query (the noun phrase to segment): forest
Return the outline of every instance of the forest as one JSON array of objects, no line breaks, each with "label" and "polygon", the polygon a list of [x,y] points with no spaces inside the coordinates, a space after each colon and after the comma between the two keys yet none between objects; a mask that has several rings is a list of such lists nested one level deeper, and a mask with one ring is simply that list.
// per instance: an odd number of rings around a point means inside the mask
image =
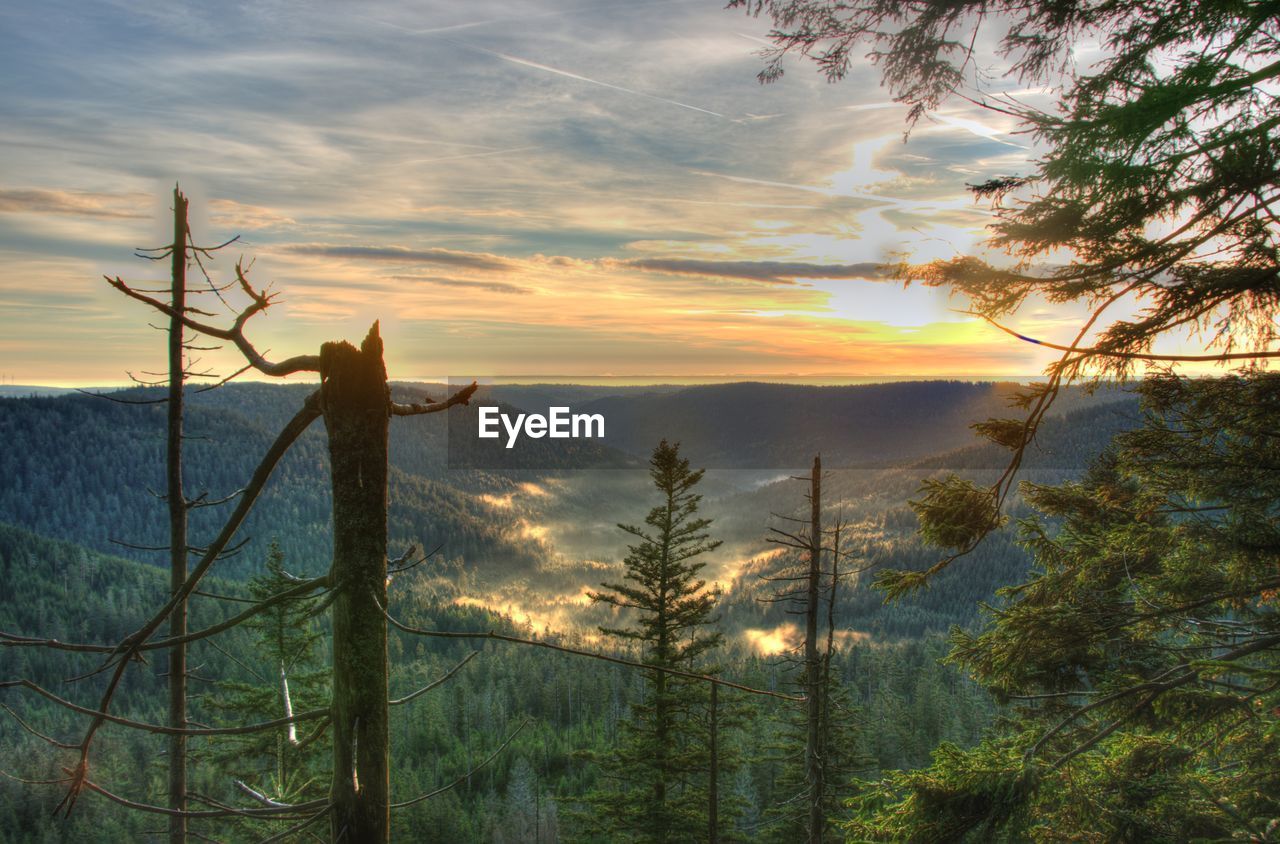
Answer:
[{"label": "forest", "polygon": [[[954,98],[1011,118],[1036,145],[1030,171],[985,173],[968,189],[990,209],[987,246],[944,258],[878,263],[863,280],[945,289],[1008,343],[1053,353],[1043,376],[1017,381],[960,377],[817,386],[772,379],[690,385],[390,380],[387,363],[396,335],[375,320],[364,335],[301,348],[267,311],[283,301],[244,258],[210,273],[236,239],[204,246],[182,187],[171,190],[172,240],[137,253],[168,273],[163,286],[103,275],[115,302],[159,330],[168,366],[121,390],[21,391],[0,399],[0,840],[15,841],[836,842],[1278,841],[1280,833],[1280,377],[1272,372],[1280,307],[1279,7],[1274,2],[1138,4],[732,0],[730,9],[771,23],[760,82],[776,82],[799,62],[838,84],[867,60],[907,115],[907,139]],[[484,441],[473,436],[485,406],[526,417],[562,405],[609,421],[600,439]],[[1019,81],[1055,92],[1050,111],[986,91],[980,51],[995,53]],[[1027,310],[1074,332],[1064,343],[1024,333]],[[233,352],[241,369],[214,374],[199,368],[202,351]],[[777,261],[733,270],[779,281]],[[1087,37],[1097,61],[1078,62]]]},{"label": "forest", "polygon": [[[405,755],[391,770],[396,794],[424,792],[465,772],[513,725],[529,722],[505,751],[463,784],[392,818],[396,838],[422,828],[449,830],[441,840],[526,840],[540,810],[544,840],[610,840],[585,821],[628,713],[645,699],[644,676],[632,669],[496,643],[423,640],[393,633],[388,645],[392,699],[410,693],[480,650],[446,685],[409,705],[390,742]],[[392,435],[389,533],[393,547],[444,545],[434,557],[391,581],[389,600],[407,625],[460,632],[496,632],[625,655],[627,649],[600,642],[594,627],[615,617],[563,595],[619,576],[625,542],[614,524],[647,511],[653,485],[642,469],[451,470],[421,454],[444,443],[443,419],[427,416],[409,436]],[[1,557],[11,593],[0,629],[72,642],[119,642],[166,593],[151,551],[119,544],[153,546],[165,535],[164,511],[147,491],[163,483],[164,414],[155,407],[73,395],[0,400],[9,485],[2,506],[6,527]],[[997,711],[988,694],[942,661],[950,625],[974,623],[978,599],[1026,569],[1026,559],[1011,541],[993,542],[968,574],[888,609],[866,579],[852,580],[837,597],[843,647],[833,653],[851,721],[848,750],[862,774],[925,764],[938,741],[975,742]],[[795,670],[780,653],[792,620],[784,604],[762,601],[791,563],[765,541],[772,514],[804,510],[803,486],[769,471],[725,470],[704,480],[714,531],[748,567],[716,573],[725,586],[715,622],[725,641],[714,657],[723,674],[755,688],[793,688]],[[324,444],[304,442],[263,497],[246,543],[200,592],[246,598],[271,594],[292,581],[266,578],[272,558],[294,578],[323,573],[330,551]],[[738,760],[724,769],[725,839],[789,840],[800,827],[777,807],[795,795],[793,703],[729,698],[723,744]],[[857,542],[881,564],[911,565],[925,557],[907,501],[923,473],[942,467],[987,466],[993,455],[983,446],[968,447],[887,469],[832,469],[823,474],[829,494],[858,528]],[[277,423],[301,391],[290,386],[228,385],[193,401],[186,425],[193,438],[188,472],[217,491],[249,472],[248,431]],[[251,627],[192,648],[203,682],[192,699],[201,724],[268,721],[280,707],[263,628]],[[236,779],[266,789],[279,799],[324,793],[327,749],[321,739],[293,770],[281,770],[272,740],[212,739],[195,755],[204,793],[232,802]],[[156,821],[86,802],[66,821],[50,815],[59,793],[6,783],[12,821],[5,840],[35,840],[73,830],[109,830],[120,839],[154,830]],[[279,620],[308,654],[294,663],[291,696],[295,708],[323,703],[326,615],[308,616],[309,603],[301,601]],[[166,769],[155,738],[121,729],[112,737],[110,780],[130,794],[154,792]],[[1039,455],[1044,471],[1057,478],[1134,415],[1133,400],[1123,395],[1075,410],[1094,440]],[[9,672],[54,689],[81,662],[73,655],[16,647],[4,652]],[[147,723],[163,720],[163,664],[130,677],[117,703],[120,713]],[[995,405],[1004,386],[939,382],[910,388],[916,400],[950,404],[958,387]],[[895,385],[851,387],[814,424],[831,423],[858,401],[879,406]],[[36,698],[23,707],[23,719],[52,731],[74,728],[74,716]],[[205,628],[230,616],[236,605],[201,596],[192,602],[192,628]],[[7,747],[35,753],[38,741],[12,722],[3,727]],[[532,484],[557,492],[497,506],[487,503]],[[551,539],[529,543],[528,523],[551,523]],[[583,536],[558,528],[591,520],[606,523]],[[235,835],[258,841],[274,828],[261,822]],[[54,428],[75,434],[63,442],[44,438]],[[58,773],[51,756],[41,777]],[[103,514],[87,524],[79,513]]]}]

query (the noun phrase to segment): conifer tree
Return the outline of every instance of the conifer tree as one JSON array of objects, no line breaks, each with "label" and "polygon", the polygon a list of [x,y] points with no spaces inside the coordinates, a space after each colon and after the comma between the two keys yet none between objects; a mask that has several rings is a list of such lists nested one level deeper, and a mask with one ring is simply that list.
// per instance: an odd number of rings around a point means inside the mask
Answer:
[{"label": "conifer tree", "polygon": [[[711,521],[697,515],[702,496],[692,491],[705,473],[691,470],[689,461],[679,455],[679,445],[661,441],[650,458],[650,475],[661,498],[641,526],[619,525],[634,540],[625,559],[625,583],[602,583],[605,591],[590,593],[592,600],[632,612],[633,626],[600,628],[604,634],[641,646],[641,662],[660,668],[708,671],[700,661],[721,644],[722,634],[708,630],[717,595],[698,576],[705,563],[697,559],[721,545],[707,533]],[[662,843],[705,840],[708,821],[706,799],[707,737],[699,722],[707,707],[707,684],[654,671],[647,674],[648,689],[644,701],[632,708],[633,721],[626,723],[616,753],[603,763],[613,789],[593,800],[614,839]]]},{"label": "conifer tree", "polygon": [[[207,701],[210,707],[226,716],[229,723],[258,722],[291,717],[296,713],[327,706],[329,699],[328,671],[323,661],[322,636],[315,618],[320,600],[313,596],[299,596],[273,605],[244,624],[254,635],[255,652],[241,660],[245,668],[253,672],[257,683],[219,682],[220,691]],[[217,742],[211,756],[235,777],[242,790],[250,790],[276,802],[295,803],[324,796],[327,786],[323,762],[331,752],[326,741],[327,723],[316,725],[284,724],[273,731],[226,737]],[[285,570],[285,556],[274,539],[267,554],[264,572],[249,580],[250,599],[261,602],[296,585],[300,580]]]},{"label": "conifer tree", "polygon": [[1194,382],[1168,377],[1150,380],[1141,387],[1148,414],[1144,428],[1123,434],[1082,480],[1054,487],[1025,486],[1025,495],[1043,516],[1023,524],[1024,540],[1038,564],[1029,581],[1002,591],[1006,604],[990,611],[987,629],[977,635],[956,631],[951,658],[971,671],[997,698],[1015,704],[1012,723],[971,751],[943,744],[929,769],[894,775],[868,792],[850,832],[855,840],[1061,840],[1158,841],[1207,840],[1272,840],[1280,825],[1280,621],[1276,603],[1280,584],[1280,441],[1273,422],[1280,417],[1280,375],[1257,374]]}]

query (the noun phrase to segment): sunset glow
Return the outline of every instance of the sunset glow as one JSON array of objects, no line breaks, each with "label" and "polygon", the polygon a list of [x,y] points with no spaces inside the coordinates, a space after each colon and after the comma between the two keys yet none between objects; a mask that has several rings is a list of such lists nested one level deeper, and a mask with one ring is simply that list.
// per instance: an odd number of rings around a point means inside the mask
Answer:
[{"label": "sunset glow", "polygon": [[[794,651],[802,646],[804,639],[804,632],[796,623],[788,622],[773,628],[752,628],[744,630],[742,634],[745,643],[759,656],[773,656]],[[845,647],[870,640],[866,632],[851,630],[835,630],[833,638],[838,647]]]},{"label": "sunset glow", "polygon": [[[421,379],[452,375],[667,376],[1033,375],[1047,358],[961,313],[944,292],[887,283],[877,265],[902,252],[919,259],[949,256],[980,245],[989,216],[964,190],[975,174],[1018,170],[1031,152],[995,116],[952,104],[902,142],[904,109],[886,101],[869,66],[839,87],[798,66],[775,86],[756,84],[763,21],[694,3],[605,4],[568,13],[562,7],[380,3],[353,10],[250,10],[233,18],[194,10],[199,20],[176,19],[163,4],[129,3],[127,17],[77,8],[55,39],[48,35],[46,7],[4,11],[6,73],[22,80],[2,92],[0,195],[3,325],[0,371],[6,382],[58,385],[126,382],[125,372],[160,368],[163,351],[143,312],[106,286],[102,275],[119,275],[145,287],[162,281],[165,268],[132,257],[133,248],[165,243],[169,194],[176,181],[190,194],[198,243],[240,238],[208,264],[215,279],[225,279],[239,256],[254,260],[251,277],[283,295],[249,333],[280,356],[313,351],[325,339],[356,338],[380,318],[392,378]],[[1024,327],[1061,338],[1079,316],[1060,309],[1026,317]],[[214,372],[231,371],[234,355],[209,352],[203,363]]]}]

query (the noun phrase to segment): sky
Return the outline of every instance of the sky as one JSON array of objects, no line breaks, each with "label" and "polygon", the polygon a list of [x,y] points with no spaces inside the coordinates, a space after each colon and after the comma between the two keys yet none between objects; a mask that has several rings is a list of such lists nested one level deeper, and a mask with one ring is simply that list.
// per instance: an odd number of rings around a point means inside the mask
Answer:
[{"label": "sky", "polygon": [[[0,346],[0,376],[6,384],[109,385],[164,368],[164,341],[146,308],[109,288],[104,274],[147,288],[164,284],[167,267],[134,257],[134,248],[165,244],[174,182],[190,195],[196,242],[211,246],[240,235],[207,266],[222,281],[242,256],[254,282],[281,294],[276,304],[249,324],[249,338],[273,358],[316,352],[325,340],[359,338],[380,319],[392,378],[497,377],[1016,375],[1040,372],[1045,353],[969,318],[947,292],[887,282],[877,265],[904,255],[920,261],[978,250],[991,215],[965,191],[965,182],[1028,170],[1034,152],[1008,119],[958,102],[947,104],[903,140],[905,108],[893,103],[868,62],[834,85],[799,58],[774,85],[758,84],[769,25],[713,0],[453,2],[62,2],[0,6]],[[1069,341],[1080,313],[1031,304],[1013,322],[1026,334]],[[205,352],[199,367],[227,374],[239,366],[233,352]],[[205,295],[210,321],[230,322],[222,302]],[[989,89],[1016,90],[993,69]],[[1043,93],[1017,94],[1044,106]]]}]

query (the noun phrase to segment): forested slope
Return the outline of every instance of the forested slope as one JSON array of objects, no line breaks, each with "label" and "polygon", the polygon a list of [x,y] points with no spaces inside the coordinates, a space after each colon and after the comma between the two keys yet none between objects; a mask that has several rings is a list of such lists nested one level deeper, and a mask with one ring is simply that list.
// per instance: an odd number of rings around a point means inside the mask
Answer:
[{"label": "forested slope", "polygon": [[[403,800],[453,781],[483,759],[519,724],[529,722],[504,753],[456,789],[395,814],[397,837],[411,841],[415,830],[431,829],[448,841],[526,841],[536,820],[548,841],[554,833],[571,840],[582,832],[576,814],[581,798],[599,783],[593,755],[607,754],[643,685],[641,675],[630,669],[514,645],[443,642],[394,634],[390,643],[393,698],[406,695],[444,674],[474,649],[481,652],[447,684],[395,711],[393,721],[393,794]],[[0,567],[14,599],[0,602],[0,629],[73,641],[111,642],[132,631],[163,596],[166,579],[158,569],[0,524]],[[891,645],[862,645],[840,651],[836,666],[846,679],[871,770],[923,764],[939,739],[971,744],[991,718],[992,706],[974,685],[938,662],[946,647],[939,638],[928,638]],[[67,822],[51,815],[62,794],[57,786],[28,785],[0,778],[0,839],[10,842],[142,840],[156,822],[87,794]],[[781,775],[785,763],[776,751],[789,711],[786,702],[744,700],[741,720],[723,737],[745,760],[729,782],[742,832],[769,841],[765,810],[789,799]],[[109,726],[101,745],[94,778],[135,799],[162,804],[164,767],[159,738]],[[479,608],[441,602],[426,568],[393,583],[391,598],[395,615],[414,626],[472,632],[495,631],[531,636],[537,632]],[[191,657],[202,678],[192,717],[203,724],[224,722],[208,701],[226,681],[254,684],[254,671],[270,677],[269,667],[258,663],[250,636],[243,628],[222,639],[218,649],[198,642]],[[65,686],[63,679],[96,665],[96,657],[25,648],[0,649],[0,678],[27,677],[84,705],[94,705],[103,677]],[[8,714],[0,718],[0,768],[12,776],[56,780],[70,756],[28,733]],[[245,758],[236,763],[218,759],[217,742],[203,741],[194,750],[193,789],[212,798],[235,801],[234,777],[254,782],[271,774],[267,760]],[[25,690],[6,689],[0,698],[35,729],[63,741],[76,741],[85,720]],[[152,724],[164,721],[162,662],[134,668],[116,712]],[[726,675],[759,687],[788,689],[790,666],[732,647],[721,661]],[[199,597],[193,606],[193,628],[226,617],[224,603]],[[220,827],[219,840],[252,841],[271,829],[261,824],[250,833]],[[235,583],[212,581],[205,590],[231,595],[244,594]],[[280,715],[263,711],[259,721]]]}]

